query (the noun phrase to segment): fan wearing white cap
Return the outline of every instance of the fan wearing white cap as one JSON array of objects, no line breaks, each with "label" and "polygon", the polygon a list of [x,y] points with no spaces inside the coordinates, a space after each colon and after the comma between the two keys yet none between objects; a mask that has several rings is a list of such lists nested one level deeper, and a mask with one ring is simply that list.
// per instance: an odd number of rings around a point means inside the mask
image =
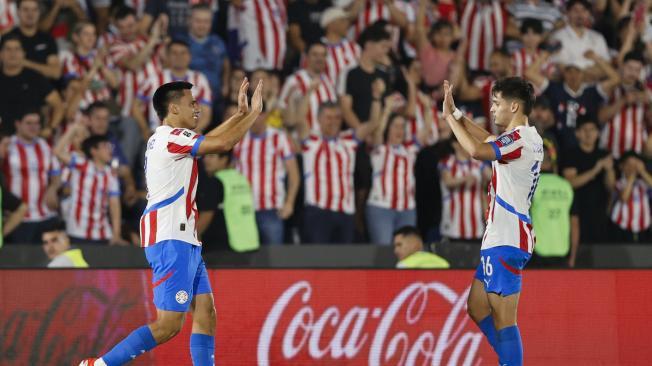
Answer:
[{"label": "fan wearing white cap", "polygon": [[357,43],[350,40],[347,37],[350,26],[350,14],[338,7],[331,7],[322,13],[320,24],[325,33],[321,41],[327,46],[326,68],[325,72],[338,90],[341,77],[350,69],[357,66],[361,51],[360,47]]}]

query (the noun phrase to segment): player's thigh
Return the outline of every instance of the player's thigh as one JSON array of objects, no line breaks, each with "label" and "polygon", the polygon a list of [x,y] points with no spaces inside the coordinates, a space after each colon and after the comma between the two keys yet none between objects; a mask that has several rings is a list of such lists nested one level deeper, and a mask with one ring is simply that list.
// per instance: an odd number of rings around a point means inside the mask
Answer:
[{"label": "player's thigh", "polygon": [[467,302],[467,311],[469,315],[476,323],[479,322],[491,314],[491,309],[487,294],[485,291],[484,286],[482,282],[475,277],[472,283]]},{"label": "player's thigh", "polygon": [[496,329],[499,330],[509,326],[516,325],[517,321],[517,312],[520,293],[517,293],[506,296],[502,296],[495,293],[489,293],[488,298],[491,308]]}]

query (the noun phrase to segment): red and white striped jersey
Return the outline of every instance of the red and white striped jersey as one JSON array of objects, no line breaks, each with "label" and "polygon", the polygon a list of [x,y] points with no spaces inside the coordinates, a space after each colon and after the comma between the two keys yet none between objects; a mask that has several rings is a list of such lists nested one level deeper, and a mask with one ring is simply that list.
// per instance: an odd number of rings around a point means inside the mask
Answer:
[{"label": "red and white striped jersey", "polygon": [[375,146],[371,153],[371,161],[373,172],[373,177],[372,188],[368,200],[368,204],[378,207],[400,211],[411,210],[415,208],[415,191],[414,166],[419,149],[418,145],[412,142],[407,142],[401,145],[390,145],[386,144]]},{"label": "red and white striped jersey", "polygon": [[250,130],[234,149],[234,155],[236,159],[236,167],[248,180],[252,188],[255,208],[257,210],[279,209],[283,207],[286,195],[285,184],[286,171],[285,161],[294,157],[288,136],[283,130],[268,127],[263,135],[255,135]]},{"label": "red and white striped jersey", "polygon": [[501,47],[503,43],[506,26],[507,26],[508,16],[504,8],[499,0],[493,0],[489,3],[477,0],[469,0],[466,4],[462,13],[461,24],[462,34],[467,37],[468,45],[466,53],[467,64],[471,70],[488,70],[490,56],[493,50]]},{"label": "red and white striped jersey", "polygon": [[338,137],[328,139],[314,132],[302,143],[304,175],[305,199],[306,204],[326,210],[353,214],[355,210],[354,199],[353,172],[354,174],[356,152],[359,142],[352,130],[342,132]]},{"label": "red and white striped jersey", "polygon": [[[384,0],[366,0],[363,8],[358,15],[358,19],[354,21],[348,39],[357,40],[360,34],[370,25],[380,20],[385,20],[390,23],[391,15],[388,6]],[[398,10],[405,14],[405,15],[409,23],[414,23],[416,19],[414,8],[407,2],[400,0],[394,0],[394,4]],[[394,50],[398,49],[400,38],[400,28],[396,26],[392,26],[390,33]]]},{"label": "red and white striped jersey", "polygon": [[145,155],[145,174],[148,193],[147,197],[148,203],[140,221],[141,246],[146,247],[163,241],[172,240],[202,246],[198,239],[196,226],[198,217],[198,212],[196,204],[196,194],[198,174],[198,164],[196,156],[200,144],[204,137],[188,129],[176,128],[167,125],[163,125],[156,128],[155,133],[149,138]]},{"label": "red and white striped jersey", "polygon": [[440,230],[442,236],[454,239],[481,239],[484,229],[484,222],[482,204],[483,193],[482,182],[482,170],[486,167],[486,163],[474,159],[462,160],[451,154],[440,161],[437,168],[441,171],[448,171],[453,178],[462,178],[470,175],[476,177],[476,183],[471,186],[464,185],[453,188],[447,187],[441,179],[440,184],[442,195],[442,212]]},{"label": "red and white striped jersey", "polygon": [[15,135],[10,138],[7,150],[7,155],[2,166],[8,189],[28,205],[28,210],[23,220],[25,222],[38,222],[52,217],[57,214],[48,208],[45,201],[45,195],[51,176],[60,175],[61,171],[59,162],[54,155],[51,148],[44,139],[38,138],[30,144],[23,142]]},{"label": "red and white striped jersey", "polygon": [[321,41],[326,45],[327,49],[326,68],[325,73],[332,82],[336,89],[339,90],[340,79],[345,76],[347,71],[357,66],[361,51],[360,47],[357,43],[345,38],[337,43],[329,43],[324,36]]},{"label": "red and white striped jersey", "polygon": [[492,177],[489,187],[489,205],[486,218],[487,224],[482,243],[482,250],[498,246],[512,246],[532,254],[535,238],[529,213],[532,198],[538,182],[541,165],[543,158],[543,141],[533,126],[520,126],[512,130],[504,133],[490,143],[496,153],[496,159],[492,163]]},{"label": "red and white striped jersey", "polygon": [[174,81],[186,81],[193,84],[191,92],[199,104],[205,105],[211,107],[212,105],[212,92],[209,84],[204,74],[198,71],[190,70],[186,72],[185,76],[180,78],[173,75],[171,69],[165,69],[150,74],[143,82],[139,84],[138,97],[146,107],[145,115],[148,120],[152,130],[159,126],[161,123],[155,111],[152,103],[152,99],[155,92],[161,85]]},{"label": "red and white striped jersey", "polygon": [[[650,205],[649,200],[648,187],[642,179],[637,178],[633,185],[629,200],[625,202],[621,200],[618,194],[611,213],[611,220],[622,229],[631,232],[638,233],[647,230],[650,226]],[[627,186],[627,177],[622,177],[616,184],[616,192],[620,192]]]},{"label": "red and white striped jersey", "polygon": [[11,0],[0,0],[0,34],[10,30],[19,24],[19,20],[17,14],[17,9],[16,2]]},{"label": "red and white striped jersey", "polygon": [[112,236],[112,229],[109,217],[109,198],[120,196],[119,182],[116,173],[109,165],[99,168],[90,160],[73,151],[71,161],[68,167],[70,171],[69,183],[71,190],[70,205],[64,213],[68,234],[76,238],[92,240],[110,240]]},{"label": "red and white striped jersey", "polygon": [[151,59],[137,72],[132,71],[120,65],[125,58],[134,56],[140,52],[147,42],[147,38],[142,36],[132,41],[128,42],[117,37],[109,47],[109,60],[120,69],[121,80],[118,92],[118,102],[122,107],[122,116],[130,116],[134,98],[137,97],[139,86],[145,82],[151,75],[161,70],[161,63],[157,56],[157,52],[153,51]]},{"label": "red and white striped jersey", "polygon": [[287,25],[287,15],[285,2],[281,0],[242,0],[242,7],[229,6],[228,19],[228,29],[237,30],[238,38],[238,44],[243,45],[242,52],[242,66],[247,71],[253,71],[257,69],[279,70],[283,67],[287,44],[286,39]]},{"label": "red and white striped jersey", "polygon": [[[616,113],[602,130],[601,139],[601,147],[610,151],[615,158],[620,158],[624,152],[631,150],[641,153],[648,138],[647,128],[645,118],[645,110],[651,106],[645,103],[625,104],[624,106]],[[617,88],[614,92],[609,103],[612,103],[624,97],[625,91],[621,88]]]},{"label": "red and white striped jersey", "polygon": [[[64,50],[59,53],[59,57],[62,67],[62,78],[83,78],[91,69],[97,54],[96,50],[86,56],[82,56],[74,52],[68,50]],[[111,91],[101,72],[97,72],[83,96],[80,102],[80,109],[84,109],[96,101],[105,101],[111,98]],[[104,60],[105,64],[108,64],[109,60]]]},{"label": "red and white striped jersey", "polygon": [[[418,132],[422,129],[426,122],[427,115],[426,106],[421,102],[420,98],[417,97],[415,114],[413,118],[409,118],[406,125],[407,131],[406,136],[409,140],[416,141],[418,137]],[[439,139],[439,133],[440,117],[436,105],[438,104],[433,102],[430,107],[433,119],[431,129],[432,132],[431,137],[427,142],[429,144],[435,144]]]},{"label": "red and white striped jersey", "polygon": [[[319,126],[317,120],[319,106],[326,101],[337,102],[337,96],[335,88],[329,78],[323,73],[320,77],[320,86],[314,91],[310,97],[310,104],[306,118],[310,129],[315,132],[319,132]],[[306,69],[301,69],[287,78],[281,90],[279,98],[279,108],[285,109],[294,98],[300,98],[307,94],[313,79]]]}]

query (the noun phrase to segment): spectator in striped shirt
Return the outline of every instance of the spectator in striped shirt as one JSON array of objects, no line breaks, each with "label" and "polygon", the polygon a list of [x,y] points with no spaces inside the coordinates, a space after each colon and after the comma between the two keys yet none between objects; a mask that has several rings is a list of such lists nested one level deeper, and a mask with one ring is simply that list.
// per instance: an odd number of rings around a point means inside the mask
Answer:
[{"label": "spectator in striped shirt", "polygon": [[615,225],[611,231],[613,235],[612,240],[619,242],[648,242],[650,238],[650,232],[651,212],[649,191],[652,187],[652,176],[647,170],[641,156],[633,151],[627,151],[622,155],[619,165],[621,176],[614,186],[614,194],[616,198],[611,211],[611,220]]},{"label": "spectator in striped shirt", "polygon": [[106,136],[92,136],[83,141],[82,146],[84,157],[76,152],[70,152],[70,147],[76,135],[83,134],[87,127],[81,122],[77,122],[69,128],[56,145],[54,151],[59,160],[71,170],[70,182],[71,202],[62,213],[67,225],[67,230],[73,244],[128,245],[129,243],[122,238],[120,196],[118,179],[110,164],[112,160],[112,153],[111,144]]},{"label": "spectator in striped shirt", "polygon": [[[306,67],[299,70],[287,78],[284,84],[279,97],[279,107],[283,112],[284,121],[300,119],[306,119],[311,130],[317,131],[319,128],[317,121],[317,115],[319,107],[322,103],[329,102],[337,102],[337,96],[335,88],[333,84],[326,74],[324,74],[326,65],[327,49],[324,44],[317,42],[307,46],[306,63]],[[301,99],[308,98],[309,108],[307,115],[296,115],[293,109],[287,107],[291,99]],[[313,82],[320,83],[313,92],[308,92]]]},{"label": "spectator in striped shirt", "polygon": [[522,27],[523,23],[526,19],[535,19],[541,22],[546,33],[551,31],[555,28],[563,27],[562,13],[553,3],[545,0],[518,0],[508,4],[507,9],[517,24],[517,25]]},{"label": "spectator in striped shirt", "polygon": [[42,231],[56,219],[58,205],[57,190],[60,185],[60,166],[49,145],[43,138],[39,137],[42,125],[41,117],[37,110],[29,110],[15,123],[16,132],[10,139],[3,165],[3,171],[7,185],[11,192],[27,204],[29,209],[21,224],[8,239],[8,242],[27,244],[39,244]]},{"label": "spectator in striped shirt", "polygon": [[326,45],[327,49],[326,68],[325,72],[338,90],[342,82],[342,78],[345,77],[348,70],[357,66],[361,51],[360,47],[356,42],[352,41],[347,38],[348,31],[350,27],[350,20],[347,12],[340,8],[336,7],[332,7],[323,12],[320,22],[321,26],[325,31],[324,37],[321,38],[321,42]]},{"label": "spectator in striped shirt", "polygon": [[18,21],[16,2],[13,0],[0,0],[0,36],[5,34],[14,28]]},{"label": "spectator in striped shirt", "polygon": [[59,56],[61,60],[62,68],[62,77],[65,79],[80,79],[82,88],[80,91],[80,99],[79,108],[84,109],[94,102],[99,101],[107,101],[112,99],[112,90],[118,88],[119,80],[117,73],[107,63],[108,61],[105,49],[97,49],[95,45],[97,40],[96,28],[93,23],[85,22],[80,22],[75,25],[72,34],[72,39],[74,46],[73,50],[64,50],[60,52]]},{"label": "spectator in striped shirt", "polygon": [[[284,221],[292,215],[300,183],[299,170],[295,156],[292,150],[289,138],[285,131],[267,126],[268,113],[261,113],[249,131],[234,149],[237,170],[246,177],[252,188],[259,236],[261,244],[282,244],[284,239]],[[287,177],[287,190],[285,183]]]},{"label": "spectator in striped shirt", "polygon": [[[311,132],[305,120],[298,120],[297,129],[298,135],[302,142],[305,196],[303,243],[350,243],[354,240],[355,223],[353,214],[355,213],[353,182],[353,175],[356,163],[355,156],[360,142],[368,137],[379,127],[380,121],[381,105],[380,101],[384,91],[383,81],[375,81],[372,94],[373,98],[371,116],[369,122],[360,124],[357,128],[342,131],[342,112],[339,106],[331,102],[322,104],[318,114],[320,132]],[[303,108],[308,108],[304,103]]]},{"label": "spectator in striped shirt", "polygon": [[[539,48],[542,43],[544,38],[543,27],[540,20],[529,18],[522,21],[520,28],[520,39],[523,46],[519,49],[514,51],[511,56],[512,60],[512,65],[514,69],[513,75],[516,76],[523,77],[527,68],[540,54]],[[543,69],[548,65],[542,65]]]},{"label": "spectator in striped shirt", "polygon": [[440,160],[438,167],[440,174],[440,187],[442,194],[442,211],[440,227],[440,233],[445,239],[471,241],[479,243],[484,233],[484,220],[483,213],[485,209],[485,204],[483,188],[491,178],[491,166],[481,161],[475,160],[464,150],[455,137],[451,136],[450,142],[454,152]]},{"label": "spectator in striped shirt", "polygon": [[640,79],[645,63],[643,55],[633,51],[626,54],[620,69],[620,83],[610,96],[608,104],[602,106],[599,111],[598,118],[601,123],[606,125],[602,128],[601,147],[612,152],[613,157],[617,159],[626,151],[632,150],[639,154],[644,152],[648,155],[652,155],[652,139],[648,134],[648,127],[652,121],[652,92],[646,88]]},{"label": "spectator in striped shirt", "polygon": [[420,147],[427,143],[432,133],[430,124],[424,124],[415,138],[408,134],[406,120],[403,116],[395,113],[397,99],[394,95],[386,98],[380,126],[374,131],[371,158],[373,173],[373,182],[366,209],[367,226],[371,242],[382,245],[392,245],[392,234],[401,227],[416,225],[414,174],[414,166]]}]

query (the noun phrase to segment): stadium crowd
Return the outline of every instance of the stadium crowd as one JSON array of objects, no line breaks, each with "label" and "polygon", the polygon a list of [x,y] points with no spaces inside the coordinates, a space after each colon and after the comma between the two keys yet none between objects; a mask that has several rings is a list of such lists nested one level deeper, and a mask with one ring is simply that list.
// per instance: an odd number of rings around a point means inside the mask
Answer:
[{"label": "stadium crowd", "polygon": [[147,204],[142,166],[148,139],[160,123],[150,101],[158,85],[175,80],[190,81],[201,112],[197,132],[205,131],[236,112],[238,87],[245,75],[253,88],[263,78],[265,111],[232,153],[205,157],[198,163],[191,185],[197,184],[198,231],[206,251],[229,248],[242,249],[255,240],[264,244],[369,242],[390,246],[395,230],[416,225],[427,240],[480,241],[483,236],[487,182],[493,178],[489,163],[473,160],[456,141],[440,115],[443,80],[450,79],[459,108],[488,130],[499,135],[489,113],[493,81],[517,75],[533,83],[538,99],[529,120],[544,138],[545,157],[531,212],[540,259],[574,264],[578,243],[650,241],[650,204],[652,181],[648,161],[652,151],[652,0],[412,0],[123,0],[0,0],[0,96],[3,228],[6,243],[42,244],[42,233],[63,218],[72,244],[139,245],[149,238],[140,238],[141,215]]}]

